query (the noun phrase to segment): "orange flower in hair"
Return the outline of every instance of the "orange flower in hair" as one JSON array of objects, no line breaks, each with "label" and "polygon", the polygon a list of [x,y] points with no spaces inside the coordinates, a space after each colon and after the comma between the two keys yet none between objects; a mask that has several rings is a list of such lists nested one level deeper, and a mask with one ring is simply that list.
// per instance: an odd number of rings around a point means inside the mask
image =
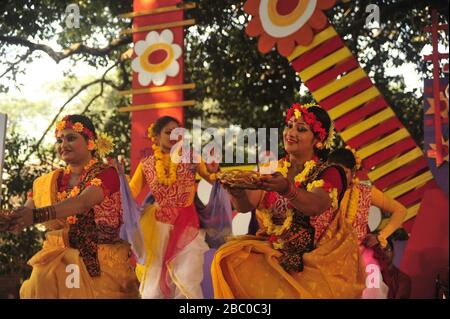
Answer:
[{"label": "orange flower in hair", "polygon": [[78,122],[77,122],[73,124],[72,127],[73,130],[79,133],[82,133],[83,132],[83,128],[84,128],[82,123]]},{"label": "orange flower in hair", "polygon": [[89,151],[93,151],[96,147],[96,143],[92,140],[89,140],[88,143],[88,149]]},{"label": "orange flower in hair", "polygon": [[64,130],[66,126],[66,121],[62,120],[63,121],[59,121],[56,126],[56,129],[57,131]]}]

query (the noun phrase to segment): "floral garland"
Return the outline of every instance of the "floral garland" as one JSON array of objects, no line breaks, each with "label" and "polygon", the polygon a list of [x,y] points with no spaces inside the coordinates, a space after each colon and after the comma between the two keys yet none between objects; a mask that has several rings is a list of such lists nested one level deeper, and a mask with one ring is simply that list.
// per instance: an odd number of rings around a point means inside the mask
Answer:
[{"label": "floral garland", "polygon": [[354,178],[352,182],[352,186],[348,194],[350,194],[348,196],[344,196],[344,198],[341,205],[345,211],[346,215],[346,220],[349,224],[353,224],[353,222],[356,217],[358,211],[358,207],[360,192],[359,187],[357,187],[360,181],[356,178]]},{"label": "floral garland", "polygon": [[[70,165],[65,168],[61,182],[60,188],[57,193],[57,201],[60,202],[67,199],[75,197],[79,195],[81,191],[80,185],[89,170],[100,161],[94,158],[89,161],[87,165],[83,169],[82,173],[80,176],[78,183],[69,191],[68,191],[70,176],[72,171]],[[102,180],[98,178],[94,178],[87,182],[85,186],[87,187],[91,185],[101,187],[102,183]],[[65,219],[70,224],[74,224],[77,220],[76,216],[70,216]]]},{"label": "floral garland", "polygon": [[[169,156],[164,157],[161,150],[159,146],[155,144],[151,144],[154,151],[155,161],[155,166],[157,178],[159,183],[170,187],[172,185],[176,182],[177,177],[177,173],[178,163],[174,163]],[[168,177],[166,172],[168,169]]]},{"label": "floral garland", "polygon": [[297,119],[303,118],[306,124],[310,126],[311,130],[315,133],[319,135],[320,140],[323,144],[326,149],[332,149],[334,145],[334,141],[336,134],[333,122],[331,123],[330,128],[328,132],[328,137],[326,130],[322,127],[322,123],[317,120],[316,116],[312,113],[308,112],[308,109],[313,106],[320,107],[319,105],[313,103],[301,105],[297,103],[291,106],[287,112],[286,117],[286,124],[293,115]]},{"label": "floral garland", "polygon": [[[60,189],[57,194],[57,201],[61,201],[68,198],[76,197],[80,192],[79,184],[83,179],[86,174],[94,165],[98,163],[98,160],[94,158],[89,161],[87,165],[83,169],[82,173],[80,176],[78,184],[72,188],[70,192],[65,191],[67,190],[71,173],[71,169],[70,164],[65,170],[62,179]],[[94,178],[86,184],[88,186],[90,185],[99,186],[103,185],[101,179],[98,178]]]},{"label": "floral garland", "polygon": [[85,127],[82,123],[78,122],[74,123],[70,121],[70,115],[67,115],[60,121],[56,124],[55,135],[56,137],[60,131],[66,129],[71,129],[80,134],[85,135],[88,139],[88,150],[91,151],[96,150],[101,159],[112,151],[114,147],[114,145],[111,137],[104,133],[98,133],[96,140],[94,137],[94,133],[89,129]]},{"label": "floral garland", "polygon": [[[275,249],[283,249],[283,242],[279,237],[287,230],[291,227],[293,219],[293,213],[292,209],[288,209],[286,213],[286,217],[282,225],[275,225],[272,220],[272,214],[270,209],[274,204],[277,198],[276,194],[273,192],[267,192],[263,201],[263,209],[261,210],[262,216],[262,221],[266,231],[269,236],[269,240]],[[337,209],[339,205],[338,198],[338,193],[337,189],[332,187],[331,184],[327,183],[322,179],[313,181],[305,185],[305,182],[312,171],[317,166],[318,159],[316,158],[304,163],[304,167],[302,171],[294,177],[294,182],[296,187],[300,187],[305,186],[306,190],[310,192],[315,188],[323,188],[330,196],[332,209]],[[288,171],[291,164],[286,157],[281,164],[283,165],[279,165],[277,171],[281,173],[286,179]]]},{"label": "floral garland", "polygon": [[264,208],[260,211],[262,215],[262,222],[266,232],[269,236],[269,240],[272,244],[275,249],[283,249],[283,242],[280,237],[281,235],[291,227],[293,219],[293,213],[291,209],[287,210],[286,217],[282,225],[277,225],[273,223],[272,218],[272,214],[270,209],[278,198],[274,192],[267,192],[264,198],[263,203]]},{"label": "floral garland", "polygon": [[316,180],[308,184],[306,188],[309,192],[313,190],[311,189],[318,188],[322,188],[327,192],[329,193],[330,198],[332,202],[331,205],[332,209],[337,209],[339,204],[338,199],[338,193],[336,188],[331,188],[331,184],[327,183],[322,179],[318,180]]},{"label": "floral garland", "polygon": [[[287,230],[291,227],[293,219],[293,213],[292,209],[288,209],[286,213],[286,217],[282,225],[277,225],[273,223],[272,218],[272,214],[270,209],[273,205],[277,197],[274,192],[267,192],[264,198],[263,207],[265,207],[261,210],[262,216],[262,221],[267,233],[269,236],[269,240],[272,244],[275,249],[283,249],[283,241],[279,237]],[[317,159],[313,159],[305,163],[302,172],[295,176],[294,179],[295,184],[298,188],[304,182],[311,171],[316,165]],[[280,172],[286,179],[288,170],[291,164],[286,157],[281,166],[279,164],[277,171]]]}]

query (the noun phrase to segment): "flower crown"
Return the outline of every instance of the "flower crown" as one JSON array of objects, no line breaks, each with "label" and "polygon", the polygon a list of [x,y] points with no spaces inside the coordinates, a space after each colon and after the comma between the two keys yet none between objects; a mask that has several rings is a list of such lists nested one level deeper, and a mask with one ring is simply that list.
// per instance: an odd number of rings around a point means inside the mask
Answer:
[{"label": "flower crown", "polygon": [[354,149],[347,145],[345,148],[346,149],[351,151],[355,159],[356,165],[355,167],[357,171],[358,170],[361,168],[362,161],[360,157],[358,155],[355,149]]},{"label": "flower crown", "polygon": [[155,142],[155,135],[153,130],[155,125],[153,122],[148,128],[147,133],[147,137],[153,142]]},{"label": "flower crown", "polygon": [[306,124],[308,124],[313,132],[319,136],[320,142],[322,142],[324,147],[330,149],[334,146],[335,131],[333,123],[331,123],[327,138],[327,133],[321,122],[317,120],[316,115],[308,111],[309,108],[313,106],[320,107],[316,104],[312,103],[301,105],[297,103],[291,106],[287,112],[286,117],[286,124],[293,115],[297,119],[303,118]]},{"label": "flower crown", "polygon": [[90,151],[97,150],[98,155],[102,158],[113,150],[114,145],[111,137],[104,133],[99,133],[96,139],[95,139],[93,131],[84,126],[81,122],[74,122],[70,121],[71,115],[67,115],[60,121],[56,125],[55,132],[55,136],[57,136],[59,131],[66,129],[71,129],[74,131],[87,137],[88,141],[88,150]]}]

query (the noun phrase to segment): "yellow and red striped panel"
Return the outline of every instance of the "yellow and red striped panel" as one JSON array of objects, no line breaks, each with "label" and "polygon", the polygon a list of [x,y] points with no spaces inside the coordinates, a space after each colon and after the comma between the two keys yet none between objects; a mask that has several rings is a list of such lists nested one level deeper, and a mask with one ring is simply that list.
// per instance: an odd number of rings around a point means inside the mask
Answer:
[{"label": "yellow and red striped panel", "polygon": [[[184,83],[183,69],[184,63],[182,51],[184,42],[184,26],[195,24],[194,20],[184,20],[184,10],[191,9],[197,6],[193,3],[184,3],[180,0],[155,0],[151,1],[141,0],[133,0],[133,12],[121,15],[120,18],[133,18],[133,28],[122,30],[121,34],[133,34],[134,48],[132,57],[134,61],[138,56],[136,51],[142,51],[138,59],[143,68],[154,75],[167,66],[168,61],[176,60],[179,72],[167,73],[162,83],[141,81],[140,72],[134,69],[131,89],[119,93],[132,96],[132,104],[119,108],[120,112],[132,112],[131,119],[131,160],[132,172],[136,168],[141,158],[147,156],[151,149],[150,141],[147,136],[147,130],[150,124],[154,122],[160,117],[166,115],[172,116],[183,122],[184,112],[182,107],[194,105],[194,101],[184,101],[184,90],[195,88],[193,83]],[[145,51],[136,49],[143,46],[138,42],[150,42],[148,37],[154,29],[153,34],[161,37],[164,32],[170,31],[171,37],[170,46],[158,44],[145,47]],[[180,56],[176,58],[172,56],[174,46],[178,46],[181,50]],[[163,51],[167,54],[158,57],[156,51]]]},{"label": "yellow and red striped panel", "polygon": [[363,159],[362,165],[371,181],[388,195],[398,200],[408,208],[408,214],[407,219],[414,217],[417,213],[422,196],[425,190],[436,186],[435,182],[422,152],[368,76],[332,26],[329,26],[317,34],[309,46],[297,46],[293,52],[288,58],[292,66],[308,88],[317,102],[329,112],[337,130],[345,142],[357,151],[358,155]]}]

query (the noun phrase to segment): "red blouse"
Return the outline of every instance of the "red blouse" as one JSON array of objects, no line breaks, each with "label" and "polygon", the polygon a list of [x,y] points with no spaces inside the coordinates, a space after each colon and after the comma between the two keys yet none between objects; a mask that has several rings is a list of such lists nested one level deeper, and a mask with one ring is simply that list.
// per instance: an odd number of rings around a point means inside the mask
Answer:
[{"label": "red blouse", "polygon": [[[315,238],[314,242],[316,244],[333,220],[336,214],[337,210],[330,207],[326,211],[319,215],[313,216],[310,219],[310,223],[315,229]],[[338,192],[338,197],[343,189],[343,185],[341,176],[337,168],[333,167],[329,167],[323,171],[319,178],[324,180],[325,183],[330,183],[332,188],[336,188]]]},{"label": "red blouse", "polygon": [[[122,209],[120,193],[120,185],[118,173],[114,167],[109,167],[101,171],[95,178],[101,179],[101,188],[103,189],[104,197],[102,202],[94,206],[94,217],[98,230],[98,237],[100,242],[113,242],[119,240],[119,233],[122,222]],[[59,192],[65,191],[70,192],[71,188],[64,185],[63,180],[64,173],[61,173],[58,178],[58,188]]]}]

